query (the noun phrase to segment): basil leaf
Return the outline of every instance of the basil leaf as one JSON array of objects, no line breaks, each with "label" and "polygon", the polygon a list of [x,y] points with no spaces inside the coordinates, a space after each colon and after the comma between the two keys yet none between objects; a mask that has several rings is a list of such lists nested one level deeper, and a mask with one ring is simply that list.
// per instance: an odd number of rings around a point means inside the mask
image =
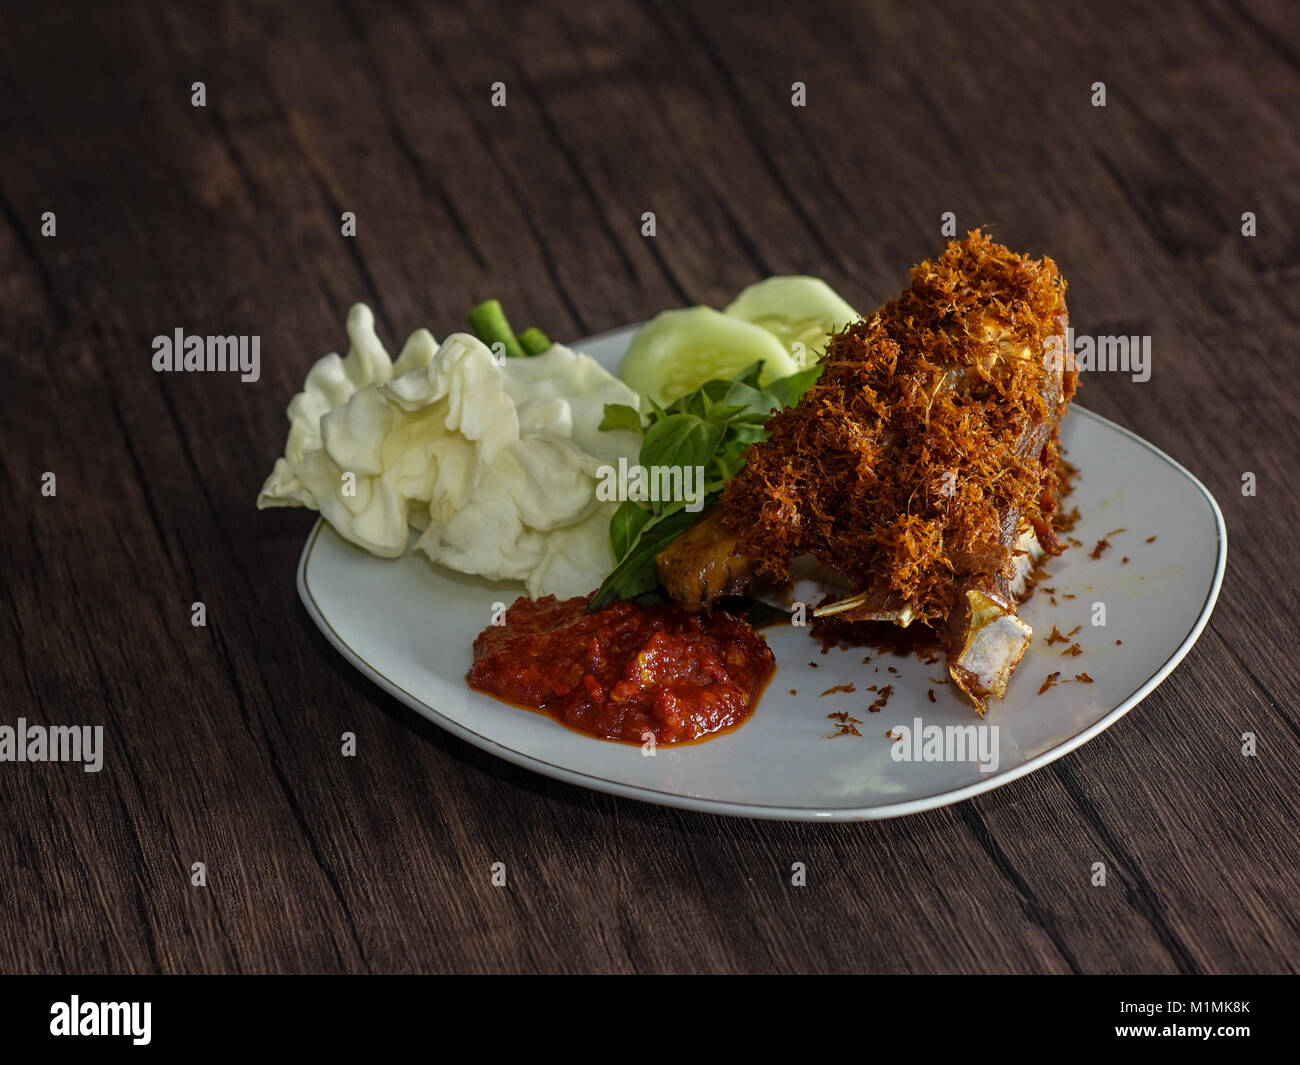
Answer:
[{"label": "basil leaf", "polygon": [[653,517],[650,512],[637,505],[634,501],[626,500],[618,507],[611,519],[609,536],[614,558],[619,561],[628,553],[644,525]]},{"label": "basil leaf", "polygon": [[652,591],[658,584],[655,569],[655,555],[697,519],[699,515],[680,508],[655,516],[642,527],[630,549],[597,591],[588,605],[588,613],[592,612],[617,599],[628,599]]},{"label": "basil leaf", "polygon": [[756,388],[758,387],[759,379],[764,364],[763,360],[759,360],[733,376],[732,381],[741,384]]},{"label": "basil leaf", "polygon": [[774,381],[767,386],[767,390],[776,401],[777,409],[796,405],[803,395],[819,378],[822,368],[819,363],[808,368]]},{"label": "basil leaf", "polygon": [[604,416],[598,428],[603,431],[632,430],[638,432],[643,432],[640,414],[637,409],[625,404],[606,404],[604,408]]},{"label": "basil leaf", "polygon": [[746,413],[766,419],[774,408],[779,406],[777,399],[769,392],[760,390],[740,382],[734,382],[724,398],[724,402]]},{"label": "basil leaf", "polygon": [[716,378],[705,382],[698,390],[712,402],[719,402],[734,382],[730,380]]},{"label": "basil leaf", "polygon": [[689,413],[704,417],[709,417],[714,406],[731,385],[730,381],[711,379],[692,392],[688,393],[669,404],[666,409],[668,414],[681,413]]},{"label": "basil leaf", "polygon": [[670,415],[652,424],[645,434],[640,453],[641,466],[665,466],[681,468],[703,466],[709,462],[721,441],[726,429],[725,425],[703,419],[693,414],[680,413]]},{"label": "basil leaf", "polygon": [[[795,404],[821,373],[818,365],[777,380],[764,388],[759,385],[762,361],[750,365],[729,380],[711,379],[664,407],[650,398],[638,462],[644,467],[664,466],[683,469],[699,466],[705,468],[705,506],[715,501],[725,483],[743,468],[747,447],[766,438],[765,423],[773,410]],[[684,510],[685,501],[675,499],[642,506],[628,500],[611,517],[610,542],[618,563],[587,607],[593,611],[615,599],[652,595],[657,587],[653,558],[699,516]],[[607,404],[601,429],[643,429],[643,418],[629,405]]]},{"label": "basil leaf", "polygon": [[729,443],[741,444],[740,451],[753,443],[761,441],[766,438],[767,434],[763,424],[743,423],[732,425],[729,435]]},{"label": "basil leaf", "polygon": [[712,469],[720,480],[725,481],[730,479],[740,472],[744,465],[743,453],[744,447],[729,447],[717,453],[712,464]]},{"label": "basil leaf", "polygon": [[724,424],[729,423],[745,414],[745,407],[733,405],[716,405],[711,408],[708,416],[709,420]]}]

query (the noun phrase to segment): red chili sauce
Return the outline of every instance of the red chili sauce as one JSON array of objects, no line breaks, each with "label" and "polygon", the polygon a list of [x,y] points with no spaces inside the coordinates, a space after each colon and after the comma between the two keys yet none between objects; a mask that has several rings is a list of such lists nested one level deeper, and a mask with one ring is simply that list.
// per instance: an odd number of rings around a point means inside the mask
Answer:
[{"label": "red chili sauce", "polygon": [[519,598],[506,613],[504,625],[489,626],[474,640],[474,663],[467,678],[472,687],[512,703],[541,710],[569,727],[606,739],[642,744],[650,732],[658,745],[687,742],[736,726],[749,716],[774,668],[774,656],[763,639],[745,621],[719,610],[693,614],[671,603],[645,607],[621,600],[588,615],[588,596],[559,600],[552,596],[535,600]]}]

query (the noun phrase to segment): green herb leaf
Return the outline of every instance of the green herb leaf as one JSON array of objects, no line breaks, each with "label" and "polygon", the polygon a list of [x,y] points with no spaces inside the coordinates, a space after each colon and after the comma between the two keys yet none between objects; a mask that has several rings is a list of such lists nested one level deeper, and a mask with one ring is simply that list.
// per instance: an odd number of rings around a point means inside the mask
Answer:
[{"label": "green herb leaf", "polygon": [[715,405],[710,408],[708,416],[709,420],[726,425],[746,413],[745,407],[737,405]]},{"label": "green herb leaf", "polygon": [[623,404],[606,404],[604,408],[604,416],[599,426],[600,430],[606,431],[629,430],[639,432],[643,431],[640,414],[636,408]]},{"label": "green herb leaf", "polygon": [[650,512],[629,499],[623,502],[617,509],[611,519],[610,526],[610,541],[615,559],[622,559],[630,550],[642,528],[652,517]]},{"label": "green herb leaf", "polygon": [[767,391],[776,401],[777,409],[796,405],[806,391],[815,384],[821,373],[821,365],[817,364],[786,377],[775,380],[767,386]]},{"label": "green herb leaf", "polygon": [[693,414],[680,413],[670,415],[653,423],[646,432],[640,452],[640,464],[645,467],[664,466],[684,468],[706,465],[712,458],[725,432],[725,424],[703,419]]},{"label": "green herb leaf", "polygon": [[606,579],[588,605],[588,612],[595,611],[617,599],[629,599],[652,591],[657,585],[654,562],[659,551],[697,519],[699,514],[686,511],[679,503],[678,508],[655,516],[644,524],[630,548],[613,571]]},{"label": "green herb leaf", "polygon": [[741,384],[756,388],[759,386],[759,378],[764,364],[763,360],[759,360],[733,376],[732,381]]},{"label": "green herb leaf", "polygon": [[745,413],[754,415],[764,420],[769,416],[773,408],[779,405],[775,397],[770,393],[736,381],[727,392],[723,402]]},{"label": "green herb leaf", "polygon": [[[705,506],[716,500],[726,481],[740,472],[748,446],[766,438],[764,424],[772,411],[793,404],[816,381],[821,367],[813,367],[759,387],[762,362],[756,362],[728,380],[712,379],[665,407],[648,398],[650,413],[643,419],[630,406],[607,404],[601,428],[645,428],[638,461],[643,467],[666,466],[683,468],[701,466],[705,469]],[[598,609],[611,601],[649,595],[658,587],[653,558],[699,517],[680,500],[640,506],[630,501],[622,504],[611,518],[610,541],[618,564],[590,602],[589,610]]]}]

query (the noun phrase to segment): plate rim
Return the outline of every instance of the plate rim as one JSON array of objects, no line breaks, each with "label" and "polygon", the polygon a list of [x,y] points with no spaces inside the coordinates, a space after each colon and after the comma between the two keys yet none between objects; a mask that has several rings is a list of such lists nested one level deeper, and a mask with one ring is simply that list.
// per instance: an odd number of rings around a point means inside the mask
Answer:
[{"label": "plate rim", "polygon": [[[1217,602],[1226,570],[1227,530],[1222,512],[1212,493],[1193,473],[1154,444],[1129,429],[1082,406],[1072,405],[1069,411],[1094,419],[1153,452],[1194,485],[1208,504],[1216,526],[1216,558],[1213,578],[1193,625],[1163,664],[1140,686],[1103,717],[1076,734],[1007,771],[964,786],[898,802],[864,807],[807,807],[742,803],[698,797],[611,780],[561,766],[508,746],[476,731],[449,717],[382,674],[352,649],[333,627],[312,594],[307,576],[310,559],[325,521],[319,516],[300,555],[296,579],[300,600],[323,635],[350,664],[379,687],[439,727],[478,748],[521,767],[591,790],[674,808],[758,820],[836,823],[883,820],[928,811],[961,802],[1019,779],[1071,753],[1117,722],[1159,686],[1183,660],[1202,634]],[[616,329],[588,338],[584,342],[622,331]]]}]

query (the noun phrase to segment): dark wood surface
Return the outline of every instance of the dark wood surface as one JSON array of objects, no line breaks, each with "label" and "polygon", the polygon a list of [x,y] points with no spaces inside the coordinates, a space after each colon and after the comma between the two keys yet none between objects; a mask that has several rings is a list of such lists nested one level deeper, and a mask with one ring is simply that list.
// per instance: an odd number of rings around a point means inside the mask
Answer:
[{"label": "dark wood surface", "polygon": [[[0,764],[0,969],[25,972],[532,971],[1242,972],[1295,970],[1300,952],[1300,711],[1294,693],[1300,507],[1296,503],[1300,49],[1291,5],[1224,0],[1160,5],[727,3],[456,5],[347,0],[336,4],[42,4],[4,18],[0,40],[0,316],[4,595],[0,610],[1,721],[103,724],[108,751],[100,774],[65,765]],[[422,324],[443,335],[488,294],[560,337],[579,337],[688,302],[722,303],[749,281],[775,272],[816,272],[864,308],[902,288],[909,264],[937,249],[942,212],[1061,264],[1079,329],[1153,335],[1152,381],[1092,374],[1082,402],[1136,430],[1192,469],[1219,498],[1231,532],[1227,579],[1210,627],[1173,677],[1113,729],[1050,767],[970,802],[893,822],[836,826],[749,822],[664,809],[573,788],[511,766],[446,735],[360,678],[320,637],[297,600],[292,577],[310,517],[254,510],[254,496],[285,438],[284,406],[315,357],[341,346],[347,305],[367,300],[390,347]],[[262,336],[261,382],[151,372],[151,337],[176,329]],[[358,733],[360,756],[337,756],[343,731]],[[1090,886],[1092,862],[1108,863],[1110,887]],[[508,107],[490,107],[491,82],[507,83]],[[208,628],[190,626],[192,601],[207,603]],[[807,107],[790,106],[791,82],[807,83]],[[791,862],[807,863],[807,887],[790,886]],[[488,884],[495,861],[507,863],[509,887]],[[1244,731],[1258,734],[1259,757],[1241,757]],[[207,888],[190,886],[192,862],[208,865]],[[639,235],[645,210],[657,212],[657,238]],[[1106,82],[1107,107],[1090,106],[1092,82]],[[359,219],[356,239],[339,235],[345,210]],[[192,82],[206,82],[207,107],[191,107]],[[41,496],[42,472],[57,473],[57,497]],[[1258,214],[1258,236],[1241,236],[1244,211]],[[57,236],[41,236],[42,212],[56,212]],[[1244,471],[1257,473],[1258,494],[1242,497]]]}]

